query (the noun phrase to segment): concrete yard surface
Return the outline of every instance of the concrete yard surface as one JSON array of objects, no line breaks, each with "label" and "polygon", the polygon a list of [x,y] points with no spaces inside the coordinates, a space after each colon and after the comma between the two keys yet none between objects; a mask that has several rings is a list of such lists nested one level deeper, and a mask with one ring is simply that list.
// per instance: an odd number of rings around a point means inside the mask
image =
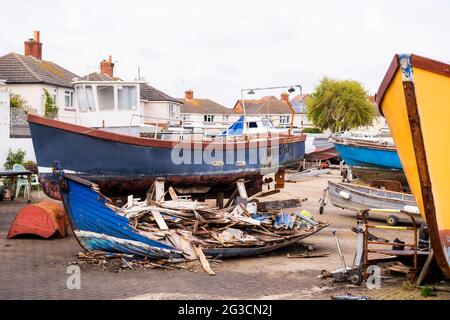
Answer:
[{"label": "concrete yard surface", "polygon": [[[76,254],[82,250],[71,232],[66,239],[41,240],[34,238],[25,238],[9,240],[6,238],[9,227],[17,212],[27,204],[25,200],[7,201],[0,201],[0,299],[329,299],[333,295],[351,293],[355,295],[366,295],[374,299],[421,299],[420,291],[404,284],[404,278],[400,276],[382,282],[380,289],[369,290],[365,286],[357,287],[347,284],[335,284],[318,278],[322,270],[333,271],[341,266],[332,229],[337,231],[348,264],[352,263],[357,235],[350,230],[355,224],[355,213],[327,205],[323,216],[318,213],[319,201],[327,184],[328,179],[339,181],[340,177],[335,171],[333,174],[306,178],[298,183],[287,183],[281,193],[267,197],[271,200],[291,198],[308,198],[301,206],[319,219],[332,222],[330,227],[304,240],[303,244],[314,247],[313,254],[328,253],[330,256],[315,258],[288,258],[287,254],[295,254],[305,250],[303,246],[297,245],[269,254],[257,257],[226,260],[220,263],[211,263],[217,276],[210,276],[201,270],[168,270],[160,269],[119,271],[121,272],[86,270],[81,271],[81,289],[68,289],[68,266],[76,260]],[[426,299],[450,299],[450,292],[438,292],[437,296]],[[379,236],[394,237],[387,231],[376,231]]]}]

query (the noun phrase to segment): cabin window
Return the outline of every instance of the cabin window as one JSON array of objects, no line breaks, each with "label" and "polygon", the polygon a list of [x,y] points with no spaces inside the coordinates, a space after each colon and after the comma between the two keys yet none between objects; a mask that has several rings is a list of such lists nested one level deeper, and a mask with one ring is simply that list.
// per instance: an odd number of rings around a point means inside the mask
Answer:
[{"label": "cabin window", "polygon": [[118,89],[118,109],[121,110],[136,110],[137,108],[137,91],[135,86],[119,86]]},{"label": "cabin window", "polygon": [[97,95],[99,107],[99,110],[103,111],[108,110],[113,110],[114,108],[114,87],[112,86],[97,86]]},{"label": "cabin window", "polygon": [[189,121],[190,119],[190,115],[189,114],[186,114],[182,115],[182,120],[185,121]]},{"label": "cabin window", "polygon": [[214,122],[214,115],[204,115],[204,122],[210,123]]},{"label": "cabin window", "polygon": [[73,107],[73,91],[70,91],[66,90],[65,93],[65,107]]},{"label": "cabin window", "polygon": [[249,122],[249,128],[258,128],[257,123],[258,122]]},{"label": "cabin window", "polygon": [[79,107],[80,112],[94,111],[95,110],[95,106],[93,90],[92,86],[88,85],[84,86],[80,85],[76,87],[77,96]]}]

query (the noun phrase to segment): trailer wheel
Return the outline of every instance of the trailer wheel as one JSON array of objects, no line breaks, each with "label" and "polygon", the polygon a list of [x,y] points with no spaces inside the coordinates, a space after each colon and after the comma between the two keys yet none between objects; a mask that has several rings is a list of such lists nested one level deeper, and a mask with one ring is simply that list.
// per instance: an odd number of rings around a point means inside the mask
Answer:
[{"label": "trailer wheel", "polygon": [[360,286],[363,281],[363,275],[361,271],[359,270],[354,270],[350,272],[350,279],[351,283],[355,285]]},{"label": "trailer wheel", "polygon": [[399,222],[397,217],[393,215],[391,215],[387,218],[386,223],[390,226],[394,226],[398,224],[398,222]]}]

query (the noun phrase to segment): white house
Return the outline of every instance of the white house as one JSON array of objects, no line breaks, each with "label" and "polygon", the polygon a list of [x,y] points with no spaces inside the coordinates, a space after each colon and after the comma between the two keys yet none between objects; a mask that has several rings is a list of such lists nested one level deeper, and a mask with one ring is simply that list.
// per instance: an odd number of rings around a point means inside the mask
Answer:
[{"label": "white house", "polygon": [[178,99],[182,104],[180,108],[180,116],[184,126],[190,128],[200,130],[204,130],[210,133],[217,133],[228,127],[228,125],[238,120],[241,114],[236,113],[234,109],[226,107],[210,99],[199,98],[195,98],[193,90],[186,90],[184,99]]},{"label": "white house", "polygon": [[281,93],[281,100],[273,96],[267,96],[260,99],[246,100],[238,100],[234,107],[234,112],[242,115],[244,112],[244,107],[247,116],[259,116],[266,117],[272,120],[273,124],[278,127],[289,128],[293,119],[293,128],[302,128],[302,120],[300,110],[296,110],[292,104],[289,104],[289,93]]},{"label": "white house", "polygon": [[[2,141],[0,149],[0,166],[2,166],[7,154],[7,150],[11,148],[15,151],[20,148],[26,151],[26,159],[35,161],[35,157],[28,126],[27,127],[25,110],[44,115],[45,94],[44,89],[49,92],[59,110],[58,119],[70,122],[75,117],[74,92],[72,81],[77,75],[54,63],[42,59],[42,45],[39,31],[34,31],[34,38],[24,42],[24,55],[13,52],[0,57],[0,79],[4,80],[2,91],[1,126],[0,137]],[[25,108],[9,108],[9,97],[12,93],[18,95],[25,101]],[[3,96],[8,95],[8,102]]]}]

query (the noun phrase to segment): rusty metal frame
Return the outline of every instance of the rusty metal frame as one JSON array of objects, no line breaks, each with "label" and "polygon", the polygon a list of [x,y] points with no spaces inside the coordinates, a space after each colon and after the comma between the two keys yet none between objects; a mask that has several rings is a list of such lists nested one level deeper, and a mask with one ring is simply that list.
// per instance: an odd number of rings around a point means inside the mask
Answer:
[{"label": "rusty metal frame", "polygon": [[[369,259],[369,253],[375,253],[396,256],[380,250],[373,249],[369,249],[369,245],[378,245],[395,246],[410,247],[414,250],[413,259],[413,267],[410,271],[410,279],[412,280],[416,277],[418,262],[418,228],[413,214],[402,210],[386,209],[368,209],[360,212],[359,215],[363,222],[364,227],[363,258],[363,268],[366,279],[368,277],[367,270],[372,260]],[[390,242],[369,241],[369,229],[381,229],[403,231],[414,231],[414,244],[403,243],[405,244]],[[369,217],[371,212],[376,213],[390,213],[405,214],[411,219],[412,227],[405,227],[385,226],[369,224]]]}]

